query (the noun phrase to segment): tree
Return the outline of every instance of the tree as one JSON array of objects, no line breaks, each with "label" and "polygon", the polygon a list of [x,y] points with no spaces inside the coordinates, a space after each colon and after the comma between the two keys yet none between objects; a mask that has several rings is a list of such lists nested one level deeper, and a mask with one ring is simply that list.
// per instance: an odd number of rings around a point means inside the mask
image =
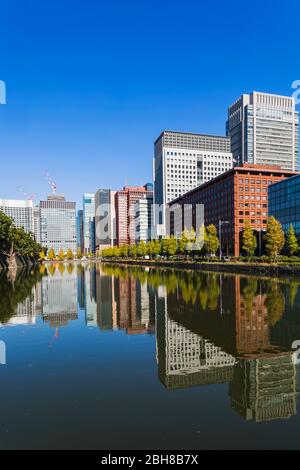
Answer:
[{"label": "tree", "polygon": [[137,252],[138,256],[145,257],[145,256],[147,253],[146,243],[142,240],[141,240],[138,245],[137,248]]},{"label": "tree", "polygon": [[39,255],[39,259],[41,260],[45,260],[46,258],[45,252],[43,251],[44,250],[40,251]]},{"label": "tree", "polygon": [[189,240],[189,233],[187,229],[184,229],[179,240],[178,241],[178,253],[183,254],[185,254]]},{"label": "tree", "polygon": [[48,260],[55,260],[56,258],[55,252],[53,248],[50,248],[48,255]]},{"label": "tree", "polygon": [[63,250],[61,249],[60,248],[58,255],[58,259],[61,261],[65,259],[65,254]]},{"label": "tree", "polygon": [[165,237],[162,241],[161,250],[164,255],[169,256],[173,256],[176,254],[177,248],[177,239],[172,236],[170,237]]},{"label": "tree", "polygon": [[128,255],[128,245],[124,244],[120,246],[120,256],[124,258],[126,258]]},{"label": "tree", "polygon": [[81,259],[83,256],[82,252],[81,247],[79,247],[77,248],[76,257],[79,259]]},{"label": "tree", "polygon": [[137,246],[134,244],[133,244],[129,246],[129,256],[132,258],[136,258],[137,254]]},{"label": "tree", "polygon": [[212,225],[207,226],[205,232],[205,236],[204,240],[205,248],[208,254],[213,255],[215,255],[219,247],[219,239],[217,234],[217,230],[215,226],[216,225],[210,224]]},{"label": "tree", "polygon": [[155,239],[154,241],[153,239],[153,245],[152,250],[154,251],[152,251],[154,256],[157,256],[161,254],[161,241],[159,239]]},{"label": "tree", "polygon": [[242,242],[242,249],[246,252],[248,257],[253,256],[257,247],[257,243],[256,238],[253,231],[251,223],[249,219],[246,219],[244,227]]},{"label": "tree", "polygon": [[266,246],[266,250],[269,257],[275,260],[282,250],[284,246],[285,242],[285,238],[281,223],[272,216],[268,218],[267,231],[265,236]]},{"label": "tree", "polygon": [[66,256],[67,260],[73,260],[74,256],[73,251],[69,248],[67,251]]},{"label": "tree", "polygon": [[289,227],[288,233],[287,236],[287,245],[290,256],[292,256],[299,252],[299,245],[295,233],[293,225],[291,224]]}]

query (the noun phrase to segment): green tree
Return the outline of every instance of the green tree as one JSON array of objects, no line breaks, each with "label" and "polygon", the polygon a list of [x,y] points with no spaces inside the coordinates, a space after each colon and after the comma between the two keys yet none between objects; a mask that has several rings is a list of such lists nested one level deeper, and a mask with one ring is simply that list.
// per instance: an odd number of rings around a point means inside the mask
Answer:
[{"label": "green tree", "polygon": [[120,255],[122,258],[126,258],[128,255],[128,245],[124,244],[120,246]]},{"label": "green tree", "polygon": [[166,237],[162,239],[161,248],[162,254],[166,256],[173,256],[176,254],[177,248],[177,239],[172,236],[170,237]]},{"label": "green tree", "polygon": [[77,248],[76,257],[79,259],[81,259],[83,256],[82,252],[81,247],[79,247]]},{"label": "green tree", "polygon": [[40,251],[39,255],[39,259],[41,260],[45,260],[46,258],[45,252],[43,251],[44,250]]},{"label": "green tree", "polygon": [[266,250],[269,257],[275,260],[282,250],[284,246],[285,242],[285,238],[281,223],[272,216],[268,218],[267,231],[265,236],[266,246]]},{"label": "green tree", "polygon": [[48,260],[55,260],[56,258],[55,252],[53,248],[50,248],[48,255]]},{"label": "green tree", "polygon": [[73,260],[74,256],[73,251],[70,249],[68,249],[66,255],[67,260]]},{"label": "green tree", "polygon": [[132,258],[136,258],[137,254],[137,246],[134,244],[133,244],[129,246],[129,256]]},{"label": "green tree", "polygon": [[257,247],[257,243],[256,238],[253,231],[251,223],[249,219],[246,219],[244,227],[243,235],[242,240],[242,248],[246,253],[248,257],[253,256]]},{"label": "green tree", "polygon": [[147,250],[146,243],[142,240],[138,243],[137,248],[137,252],[138,256],[143,257],[145,257],[147,253]]},{"label": "green tree", "polygon": [[204,240],[206,252],[211,255],[215,255],[219,247],[219,239],[217,234],[217,230],[215,226],[216,225],[210,224],[212,225],[207,226],[205,232],[205,236]]},{"label": "green tree", "polygon": [[178,253],[183,254],[185,254],[187,249],[187,245],[189,242],[189,233],[187,229],[184,229],[178,241]]},{"label": "green tree", "polygon": [[288,233],[287,236],[287,246],[290,256],[292,256],[299,252],[299,245],[295,233],[293,225],[291,224],[289,227]]}]

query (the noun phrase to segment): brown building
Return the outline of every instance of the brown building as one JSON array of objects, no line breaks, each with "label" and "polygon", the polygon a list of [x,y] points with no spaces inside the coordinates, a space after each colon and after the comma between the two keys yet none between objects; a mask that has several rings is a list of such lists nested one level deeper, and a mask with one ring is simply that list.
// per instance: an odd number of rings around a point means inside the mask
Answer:
[{"label": "brown building", "polygon": [[135,243],[136,239],[135,234],[135,221],[134,206],[137,201],[144,197],[153,197],[153,188],[151,184],[147,184],[144,186],[131,186],[125,187],[121,190],[116,192],[115,199],[116,217],[117,245]]},{"label": "brown building", "polygon": [[[240,240],[246,218],[249,220],[258,237],[261,232],[266,230],[268,211],[268,185],[272,184],[285,178],[293,176],[298,173],[287,170],[284,170],[277,166],[244,164],[241,166],[237,166],[206,183],[192,190],[180,197],[172,201],[169,205],[171,213],[173,208],[176,215],[175,204],[179,205],[183,209],[184,205],[192,205],[192,217],[194,228],[196,223],[196,204],[204,204],[204,221],[205,225],[213,224],[219,229],[219,221],[228,221],[228,224],[221,224],[222,236],[222,252],[240,256]],[[174,222],[172,222],[172,216],[170,216],[170,221],[171,233],[174,232]],[[185,226],[184,219],[184,212],[182,209],[182,230]]]}]

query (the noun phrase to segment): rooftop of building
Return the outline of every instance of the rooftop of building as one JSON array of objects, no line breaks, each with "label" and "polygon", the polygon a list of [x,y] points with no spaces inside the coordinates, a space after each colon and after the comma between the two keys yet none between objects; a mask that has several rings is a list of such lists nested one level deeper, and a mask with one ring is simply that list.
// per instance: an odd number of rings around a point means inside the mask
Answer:
[{"label": "rooftop of building", "polygon": [[199,133],[194,133],[181,131],[177,131],[165,130],[164,131],[163,130],[155,141],[155,144],[162,138],[165,133],[175,134],[180,135],[186,135],[190,136],[201,137],[217,139],[221,139],[230,140],[230,137],[218,135],[207,134]]},{"label": "rooftop of building", "polygon": [[178,202],[184,198],[191,195],[197,193],[201,188],[201,190],[229,177],[237,173],[240,174],[248,174],[254,176],[258,174],[264,174],[265,176],[269,173],[276,174],[281,174],[292,177],[300,175],[300,173],[298,172],[283,169],[279,166],[272,165],[268,165],[252,164],[245,163],[241,165],[236,166],[212,179],[193,189],[171,201],[168,205],[170,206]]}]

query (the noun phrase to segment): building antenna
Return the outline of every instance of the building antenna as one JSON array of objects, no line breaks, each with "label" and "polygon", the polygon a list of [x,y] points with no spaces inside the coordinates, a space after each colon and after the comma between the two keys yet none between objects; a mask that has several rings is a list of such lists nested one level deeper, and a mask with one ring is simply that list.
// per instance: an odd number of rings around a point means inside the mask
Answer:
[{"label": "building antenna", "polygon": [[49,185],[50,185],[52,193],[53,194],[55,194],[57,189],[57,186],[55,182],[51,176],[48,171],[47,172],[46,170],[44,175],[47,180]]},{"label": "building antenna", "polygon": [[24,190],[22,187],[18,186],[17,189],[25,196],[27,200],[34,201],[34,199],[36,195],[37,194],[30,194],[25,191]]}]

